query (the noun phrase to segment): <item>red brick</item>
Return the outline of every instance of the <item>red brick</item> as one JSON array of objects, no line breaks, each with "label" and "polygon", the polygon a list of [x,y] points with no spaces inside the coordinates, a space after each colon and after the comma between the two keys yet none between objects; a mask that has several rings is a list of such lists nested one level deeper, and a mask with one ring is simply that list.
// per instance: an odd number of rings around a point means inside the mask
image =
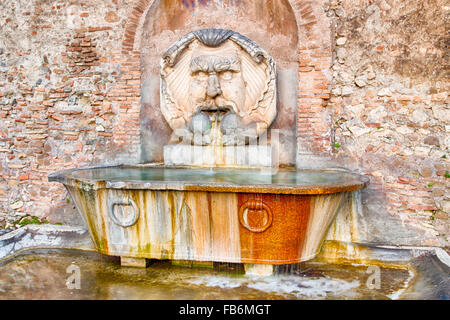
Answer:
[{"label": "red brick", "polygon": [[21,181],[30,179],[29,178],[29,174],[27,173],[28,174],[23,174],[19,175],[19,180]]},{"label": "red brick", "polygon": [[100,132],[97,134],[100,136],[111,137],[114,135],[112,133]]},{"label": "red brick", "polygon": [[425,210],[430,211],[437,210],[438,208],[434,206],[425,206],[418,205],[414,206],[408,206],[408,209],[415,210]]}]

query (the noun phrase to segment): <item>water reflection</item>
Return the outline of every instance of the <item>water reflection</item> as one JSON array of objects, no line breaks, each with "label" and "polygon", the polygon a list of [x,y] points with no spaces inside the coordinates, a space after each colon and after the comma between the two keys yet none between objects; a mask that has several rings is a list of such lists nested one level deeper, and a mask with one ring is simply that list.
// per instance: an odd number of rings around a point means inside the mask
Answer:
[{"label": "water reflection", "polygon": [[[405,286],[410,276],[409,272],[405,270],[382,268],[383,277],[382,286],[379,290],[369,290],[366,285],[367,276],[366,272],[367,266],[346,266],[340,265],[307,263],[278,267],[275,275],[268,277],[250,277],[243,274],[239,264],[217,264],[214,269],[195,269],[173,266],[170,261],[153,261],[150,267],[146,269],[120,267],[117,258],[103,256],[98,254],[64,250],[39,250],[29,254],[23,254],[8,262],[0,263],[0,299],[264,299],[385,299]],[[69,290],[65,284],[68,277],[66,270],[73,263],[81,269],[81,290]]]},{"label": "water reflection", "polygon": [[167,182],[185,184],[218,184],[241,185],[282,185],[286,186],[333,185],[348,185],[361,183],[361,177],[348,172],[333,170],[291,170],[281,169],[274,172],[261,169],[206,168],[171,168],[155,167],[149,168],[127,167],[104,167],[106,168],[84,169],[75,171],[70,174],[70,178],[80,179],[116,181],[151,182]]}]

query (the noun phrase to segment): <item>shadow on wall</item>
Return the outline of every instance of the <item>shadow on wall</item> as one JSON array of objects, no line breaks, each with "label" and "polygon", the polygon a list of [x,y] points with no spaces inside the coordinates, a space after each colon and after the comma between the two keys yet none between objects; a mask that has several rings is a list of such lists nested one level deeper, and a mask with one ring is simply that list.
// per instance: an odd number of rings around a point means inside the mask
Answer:
[{"label": "shadow on wall", "polygon": [[[376,177],[366,173],[366,175],[370,178],[370,182],[366,188],[357,192],[347,205],[342,207],[336,218],[328,236],[330,240],[337,240],[346,242],[361,243],[377,245],[393,245],[422,246],[426,245],[427,241],[435,242],[436,236],[436,231],[423,226],[420,219],[415,219],[413,215],[410,215],[406,212],[389,211],[392,205],[389,201],[388,194],[382,177]],[[350,159],[345,157],[326,162],[328,167],[336,167],[345,168],[364,174],[366,170],[370,170],[370,164],[365,163],[364,159]]]},{"label": "shadow on wall", "polygon": [[74,203],[70,197],[68,193],[66,200],[58,205],[51,208],[47,216],[48,221],[53,224],[60,223],[64,225],[77,226],[87,228],[87,226],[77,209]]}]

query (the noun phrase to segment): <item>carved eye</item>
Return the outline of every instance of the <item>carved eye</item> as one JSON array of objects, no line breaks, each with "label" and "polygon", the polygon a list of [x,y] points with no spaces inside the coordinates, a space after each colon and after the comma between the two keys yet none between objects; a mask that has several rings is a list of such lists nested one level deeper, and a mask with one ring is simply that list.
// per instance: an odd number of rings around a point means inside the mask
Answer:
[{"label": "carved eye", "polygon": [[221,79],[226,80],[231,80],[233,77],[233,73],[230,71],[225,71],[220,74]]},{"label": "carved eye", "polygon": [[196,73],[195,76],[196,79],[202,81],[206,81],[208,78],[208,74],[206,72],[200,71]]}]

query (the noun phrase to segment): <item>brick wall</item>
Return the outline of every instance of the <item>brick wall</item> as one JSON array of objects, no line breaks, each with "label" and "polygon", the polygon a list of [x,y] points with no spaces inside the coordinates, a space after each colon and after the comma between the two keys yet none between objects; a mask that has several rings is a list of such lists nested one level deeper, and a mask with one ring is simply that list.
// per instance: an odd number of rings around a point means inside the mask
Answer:
[{"label": "brick wall", "polygon": [[[0,227],[15,223],[24,216],[31,215],[45,219],[51,211],[71,206],[63,186],[47,182],[48,174],[57,170],[102,163],[135,162],[139,161],[139,150],[140,75],[139,52],[123,51],[122,46],[123,34],[131,8],[127,2],[105,1],[100,3],[93,1],[82,1],[70,5],[65,2],[27,1],[12,1],[1,5],[0,18],[2,26],[0,40],[0,162],[1,166],[0,187]],[[59,221],[57,214],[53,220]]]}]

